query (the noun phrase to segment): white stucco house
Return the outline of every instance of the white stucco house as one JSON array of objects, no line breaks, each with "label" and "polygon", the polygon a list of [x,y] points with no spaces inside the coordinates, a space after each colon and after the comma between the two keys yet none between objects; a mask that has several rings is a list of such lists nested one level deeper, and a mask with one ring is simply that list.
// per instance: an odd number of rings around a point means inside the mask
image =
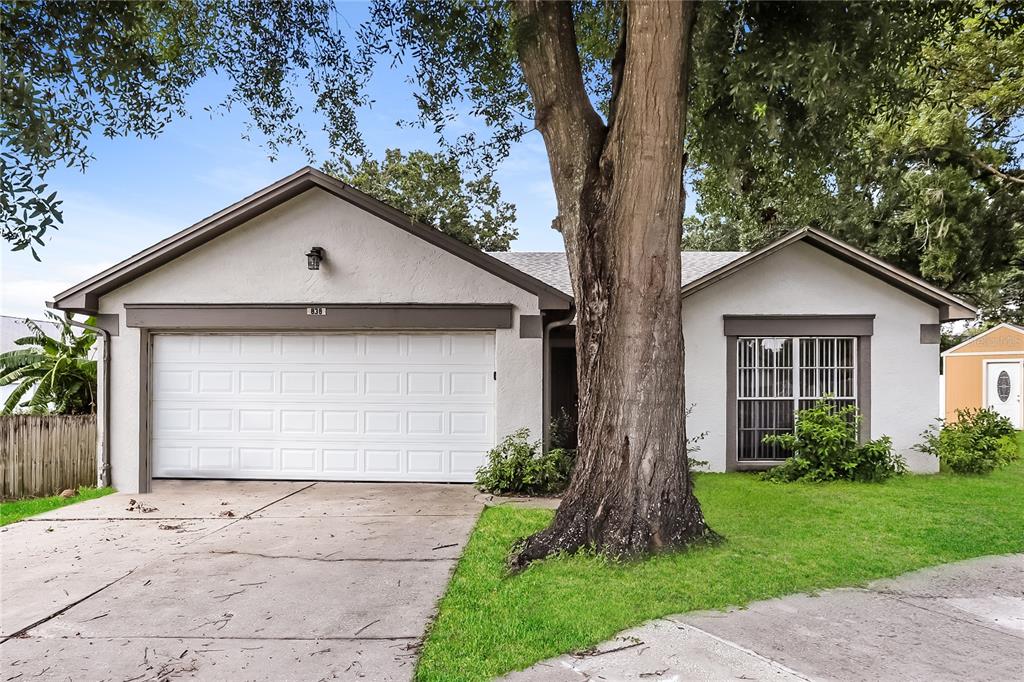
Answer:
[{"label": "white stucco house", "polygon": [[[525,426],[540,439],[552,414],[575,408],[573,302],[564,253],[481,253],[314,169],[305,168],[54,297],[51,308],[96,316],[110,343],[103,374],[100,450],[117,489],[144,492],[154,477],[399,481],[471,481],[487,450],[508,433]],[[782,454],[760,444],[762,435],[791,429],[794,410],[826,393],[857,404],[864,414],[863,437],[889,435],[915,471],[936,471],[937,463],[910,448],[938,413],[938,324],[975,317],[976,310],[956,297],[819,232],[806,228],[752,253],[683,253],[684,322],[687,354],[686,384],[690,434],[704,433],[700,455],[716,471],[762,468],[778,462]]]}]

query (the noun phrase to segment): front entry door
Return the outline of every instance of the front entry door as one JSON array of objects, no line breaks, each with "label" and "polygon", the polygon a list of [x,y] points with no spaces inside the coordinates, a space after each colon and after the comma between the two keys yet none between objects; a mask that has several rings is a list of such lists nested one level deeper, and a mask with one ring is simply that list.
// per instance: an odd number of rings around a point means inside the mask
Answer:
[{"label": "front entry door", "polygon": [[1009,419],[1015,428],[1022,429],[1022,417],[1021,366],[1020,362],[990,362],[986,364],[985,393],[986,407]]}]

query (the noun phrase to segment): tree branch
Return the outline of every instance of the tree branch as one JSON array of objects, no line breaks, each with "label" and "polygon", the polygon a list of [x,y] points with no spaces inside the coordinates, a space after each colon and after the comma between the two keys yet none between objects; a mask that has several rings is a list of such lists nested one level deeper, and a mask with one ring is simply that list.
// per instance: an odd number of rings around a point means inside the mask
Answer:
[{"label": "tree branch", "polygon": [[586,93],[578,51],[571,3],[539,0],[516,0],[513,5],[516,46],[523,74],[535,108],[536,125],[545,140],[560,215],[577,215],[579,210],[580,187],[587,170],[597,159],[607,130]]},{"label": "tree branch", "polygon": [[995,166],[982,160],[974,154],[967,155],[975,165],[997,177],[1013,183],[1024,185],[1024,177],[1020,177],[1003,172]]}]

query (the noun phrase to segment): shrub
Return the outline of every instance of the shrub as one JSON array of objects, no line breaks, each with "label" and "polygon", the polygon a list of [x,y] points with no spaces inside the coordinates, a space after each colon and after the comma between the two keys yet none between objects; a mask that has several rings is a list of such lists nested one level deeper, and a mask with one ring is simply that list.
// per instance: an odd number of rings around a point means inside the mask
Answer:
[{"label": "shrub", "polygon": [[565,407],[561,407],[558,415],[552,418],[549,425],[549,438],[551,447],[561,449],[575,449],[577,446],[577,416],[573,413],[569,412]]},{"label": "shrub", "polygon": [[511,434],[489,452],[487,464],[476,471],[476,484],[479,489],[496,494],[552,495],[562,492],[567,487],[575,457],[575,450],[555,448],[543,454],[540,442],[529,442],[529,430],[521,429]]},{"label": "shrub", "polygon": [[906,472],[904,459],[892,451],[891,439],[886,436],[858,445],[857,432],[861,418],[855,406],[837,407],[826,398],[819,400],[813,407],[797,412],[794,433],[766,436],[763,442],[776,445],[794,454],[782,464],[764,473],[766,479],[778,481],[816,481],[848,480],[863,482],[878,482]]},{"label": "shrub", "polygon": [[957,474],[984,474],[1011,462],[1019,457],[1014,428],[1008,419],[990,410],[984,409],[956,410],[956,422],[939,427],[934,426],[922,434],[923,442],[917,446],[918,450],[937,457],[942,465]]}]

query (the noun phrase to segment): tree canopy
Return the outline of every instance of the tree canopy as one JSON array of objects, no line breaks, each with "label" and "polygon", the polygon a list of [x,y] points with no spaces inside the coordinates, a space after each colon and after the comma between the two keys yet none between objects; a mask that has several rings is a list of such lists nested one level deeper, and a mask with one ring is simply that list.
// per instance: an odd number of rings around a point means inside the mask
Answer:
[{"label": "tree canopy", "polygon": [[357,162],[346,159],[327,164],[325,170],[358,189],[465,243],[486,251],[507,251],[518,233],[514,226],[516,210],[514,205],[501,199],[501,190],[489,173],[466,181],[458,157],[450,153],[433,154],[418,149],[405,155],[398,149],[387,149],[381,161],[366,157]]},{"label": "tree canopy", "polygon": [[314,109],[322,116],[330,145],[359,155],[364,150],[355,125],[356,109],[365,103],[361,88],[369,72],[350,49],[337,24],[334,6],[330,0],[292,0],[285,2],[239,0],[136,2],[97,2],[4,0],[0,5],[0,38],[4,79],[0,102],[0,235],[15,251],[44,245],[43,236],[62,222],[60,198],[46,187],[45,174],[58,164],[85,169],[91,159],[89,148],[93,135],[155,137],[175,118],[189,115],[185,98],[202,77],[220,73],[228,79],[228,92],[209,108],[245,107],[272,157],[282,145],[297,145],[313,158],[306,131],[299,123],[298,92],[311,91]]},{"label": "tree canopy", "polygon": [[1010,3],[984,0],[967,5],[916,46],[911,58],[899,63],[894,84],[902,93],[899,98],[875,96],[868,100],[869,108],[827,141],[830,155],[819,169],[807,169],[802,159],[792,159],[766,140],[750,147],[747,157],[725,166],[698,145],[693,174],[699,198],[696,217],[689,219],[684,244],[692,248],[755,249],[796,227],[810,225],[824,229],[910,271],[981,304],[984,316],[991,321],[1018,320],[1024,309],[1024,83],[1024,13]]}]

